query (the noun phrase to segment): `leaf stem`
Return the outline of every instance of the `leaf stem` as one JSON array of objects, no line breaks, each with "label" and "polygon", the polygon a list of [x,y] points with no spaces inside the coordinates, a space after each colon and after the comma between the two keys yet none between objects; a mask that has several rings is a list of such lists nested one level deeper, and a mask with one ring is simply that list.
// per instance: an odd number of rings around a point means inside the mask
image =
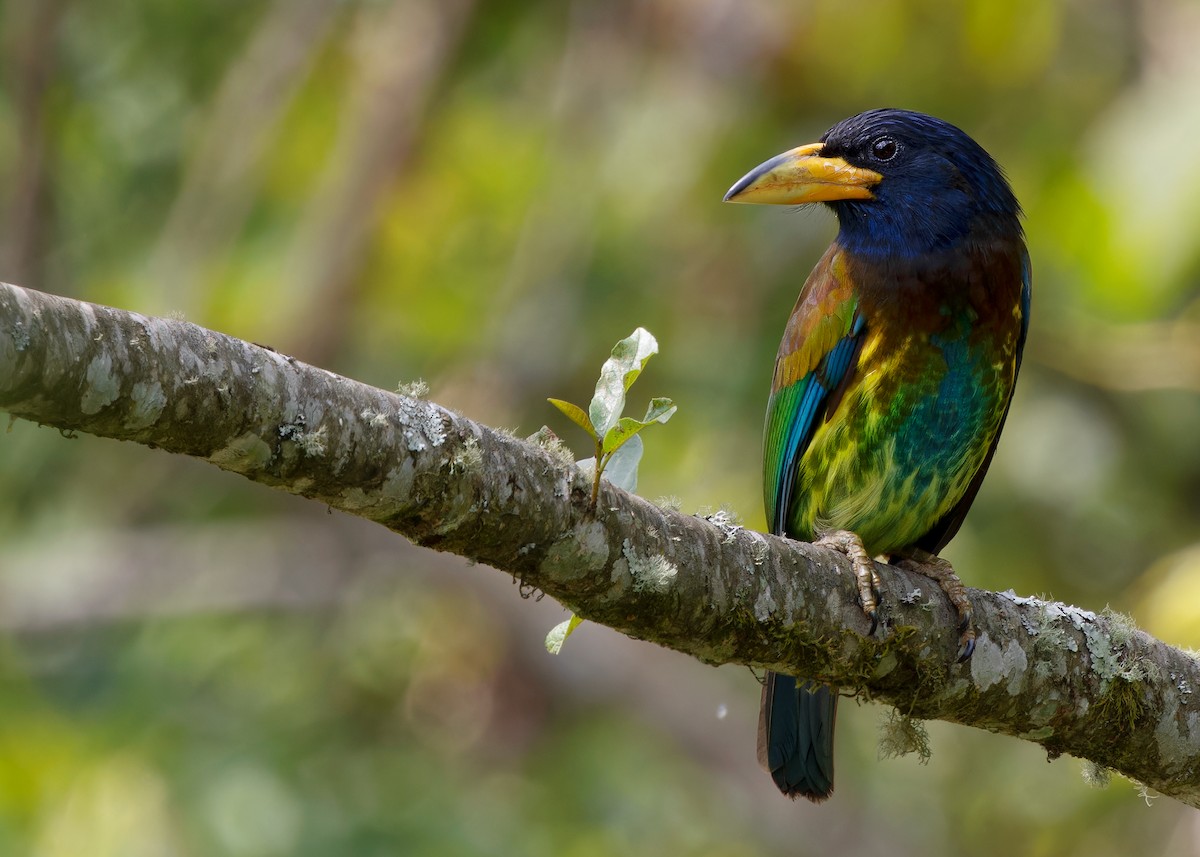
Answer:
[{"label": "leaf stem", "polygon": [[603,446],[601,438],[597,438],[596,442],[595,459],[595,470],[591,498],[591,506],[594,510],[598,502],[598,492],[606,458],[603,453]]}]

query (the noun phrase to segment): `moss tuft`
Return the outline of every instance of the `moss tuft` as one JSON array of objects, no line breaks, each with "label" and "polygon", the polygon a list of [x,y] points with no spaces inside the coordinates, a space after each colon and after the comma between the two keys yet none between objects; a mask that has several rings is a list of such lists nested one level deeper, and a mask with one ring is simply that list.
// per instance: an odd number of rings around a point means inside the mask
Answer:
[{"label": "moss tuft", "polygon": [[1135,729],[1146,708],[1144,683],[1140,680],[1131,679],[1122,675],[1116,680],[1110,680],[1100,700],[1095,706],[1098,716],[1107,722],[1116,723],[1123,730],[1131,730]]},{"label": "moss tuft", "polygon": [[468,473],[478,470],[482,463],[482,453],[477,440],[473,437],[469,437],[463,445],[454,452],[450,459],[449,468],[451,474]]},{"label": "moss tuft", "polygon": [[548,427],[544,426],[536,432],[528,437],[527,441],[536,445],[546,451],[561,464],[565,466],[572,466],[575,462],[574,452]]},{"label": "moss tuft", "polygon": [[396,393],[402,396],[415,399],[424,399],[429,393],[430,389],[428,383],[423,379],[418,378],[412,381],[400,382],[397,386]]},{"label": "moss tuft", "polygon": [[901,713],[898,709],[892,709],[885,720],[880,725],[880,736],[878,744],[879,759],[899,758],[913,753],[917,754],[920,764],[927,764],[932,756],[928,733],[922,721]]},{"label": "moss tuft", "polygon": [[1108,787],[1111,781],[1111,770],[1095,762],[1088,760],[1084,760],[1081,773],[1084,782],[1092,788],[1103,789]]}]

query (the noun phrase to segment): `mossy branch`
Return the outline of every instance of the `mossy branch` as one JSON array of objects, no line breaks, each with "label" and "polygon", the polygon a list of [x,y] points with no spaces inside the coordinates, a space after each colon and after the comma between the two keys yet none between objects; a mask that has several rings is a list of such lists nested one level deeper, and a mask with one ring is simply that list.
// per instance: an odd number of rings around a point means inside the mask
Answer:
[{"label": "mossy branch", "polygon": [[148,317],[0,284],[0,409],[45,425],[138,443],[196,457],[254,480],[378,522],[422,545],[459,554],[495,567],[558,599],[580,616],[714,664],[738,663],[814,677],[895,705],[907,716],[951,721],[1038,742],[1053,756],[1068,752],[1200,808],[1200,664],[1190,655],[1147,636],[1120,617],[1012,595],[971,590],[979,641],[971,662],[954,664],[957,635],[949,604],[929,581],[891,567],[883,570],[886,620],[873,638],[856,600],[854,576],[845,558],[825,550],[656,506],[605,484],[594,507],[589,482],[573,464],[544,447],[505,436],[431,403],[379,390],[260,347],[180,321]]}]

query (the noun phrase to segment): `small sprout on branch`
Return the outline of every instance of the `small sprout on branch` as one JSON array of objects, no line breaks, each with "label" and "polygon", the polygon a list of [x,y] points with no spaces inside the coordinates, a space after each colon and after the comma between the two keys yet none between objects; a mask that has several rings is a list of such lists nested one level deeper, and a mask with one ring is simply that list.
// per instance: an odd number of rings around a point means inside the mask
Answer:
[{"label": "small sprout on branch", "polygon": [[[640,374],[648,360],[658,351],[657,341],[649,332],[639,327],[631,335],[614,346],[610,358],[605,362],[587,411],[572,403],[552,398],[548,401],[590,435],[595,443],[595,456],[590,460],[593,471],[592,505],[597,501],[601,476],[630,492],[636,487],[636,475],[642,452],[640,432],[652,423],[666,423],[678,408],[667,398],[653,398],[642,420],[622,416],[627,391]],[[580,467],[586,467],[589,462],[580,462]]]}]

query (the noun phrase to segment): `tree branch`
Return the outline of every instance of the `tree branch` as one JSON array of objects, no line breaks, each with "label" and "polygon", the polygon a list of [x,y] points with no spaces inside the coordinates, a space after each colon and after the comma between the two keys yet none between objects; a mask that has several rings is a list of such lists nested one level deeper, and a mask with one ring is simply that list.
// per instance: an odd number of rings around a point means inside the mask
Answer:
[{"label": "tree branch", "polygon": [[383,391],[185,322],[143,316],[0,284],[0,409],[57,428],[135,442],[197,457],[254,480],[381,523],[420,545],[461,554],[509,573],[591,620],[715,664],[738,663],[808,676],[893,704],[910,716],[951,721],[1035,741],[1053,757],[1065,752],[1092,761],[1200,808],[1200,692],[1200,664],[1190,655],[1147,636],[1121,617],[1013,595],[971,590],[979,641],[970,663],[953,663],[957,635],[948,601],[926,579],[891,567],[884,570],[886,622],[873,638],[856,600],[853,572],[843,557],[812,546],[666,510],[606,485],[594,510],[584,476],[559,451],[503,435],[428,402]]}]

